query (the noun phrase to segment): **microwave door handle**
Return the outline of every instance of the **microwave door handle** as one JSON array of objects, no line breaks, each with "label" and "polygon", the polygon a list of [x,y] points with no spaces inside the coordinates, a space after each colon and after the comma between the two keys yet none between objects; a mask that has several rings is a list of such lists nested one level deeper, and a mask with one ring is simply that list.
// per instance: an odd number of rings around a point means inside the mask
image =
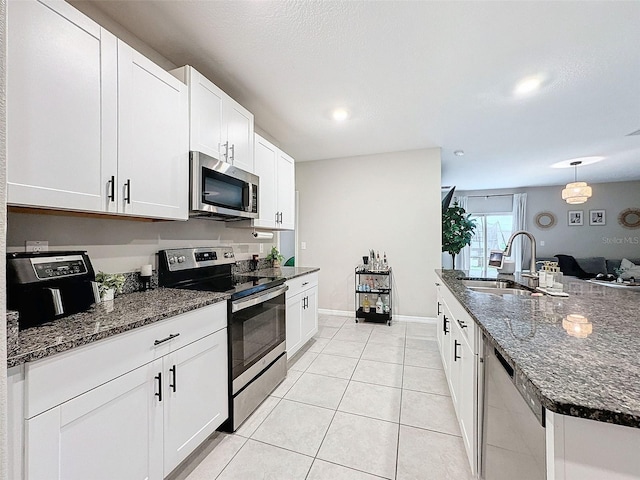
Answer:
[{"label": "microwave door handle", "polygon": [[253,191],[254,185],[250,183],[248,183],[246,189],[247,200],[245,203],[247,206],[246,211],[251,212],[253,211],[253,197],[252,193]]}]

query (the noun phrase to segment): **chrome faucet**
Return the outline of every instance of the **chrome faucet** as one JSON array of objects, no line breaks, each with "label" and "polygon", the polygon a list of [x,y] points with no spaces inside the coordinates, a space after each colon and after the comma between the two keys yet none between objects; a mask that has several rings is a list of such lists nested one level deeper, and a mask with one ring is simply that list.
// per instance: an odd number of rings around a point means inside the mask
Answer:
[{"label": "chrome faucet", "polygon": [[[524,235],[528,237],[530,241],[531,248],[530,257],[530,271],[529,275],[524,274],[522,275],[530,278],[530,284],[537,283],[538,277],[536,269],[536,242],[535,238],[532,234],[524,230],[520,230],[513,233],[508,240],[507,245],[504,251],[504,256],[506,257],[510,256],[513,242],[514,238],[519,235]],[[538,285],[529,285],[534,287]]]}]

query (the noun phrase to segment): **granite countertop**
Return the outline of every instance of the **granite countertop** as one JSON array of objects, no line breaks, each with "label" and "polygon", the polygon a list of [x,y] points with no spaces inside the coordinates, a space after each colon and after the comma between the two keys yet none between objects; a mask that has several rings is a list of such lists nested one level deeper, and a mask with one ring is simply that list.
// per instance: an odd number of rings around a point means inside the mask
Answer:
[{"label": "granite countertop", "polygon": [[321,270],[316,267],[287,267],[283,266],[278,268],[266,268],[254,271],[245,272],[239,275],[263,277],[283,277],[288,280]]},{"label": "granite countertop", "polygon": [[[532,297],[513,295],[499,296],[475,292],[466,288],[458,279],[465,276],[463,272],[438,269],[437,274],[502,354],[512,361],[516,369],[531,385],[544,407],[557,413],[611,423],[640,428],[640,292],[608,287],[565,276],[563,282],[565,291],[570,297]],[[586,316],[592,324],[592,332],[586,339],[569,336],[562,326],[562,320],[568,313]]]},{"label": "granite countertop", "polygon": [[[14,332],[8,331],[8,354],[7,367],[13,367],[26,362],[40,359],[120,333],[228,299],[229,294],[162,288],[157,288],[152,290],[121,295],[112,302],[101,303],[87,311],[65,317],[49,323],[17,332],[17,324]],[[7,319],[9,325],[17,317],[15,312],[8,312]]]}]

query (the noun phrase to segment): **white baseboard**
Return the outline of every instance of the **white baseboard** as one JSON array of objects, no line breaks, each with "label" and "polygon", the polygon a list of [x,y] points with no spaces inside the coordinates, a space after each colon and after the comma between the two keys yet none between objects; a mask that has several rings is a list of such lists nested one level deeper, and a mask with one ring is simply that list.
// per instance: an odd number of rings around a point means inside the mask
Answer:
[{"label": "white baseboard", "polygon": [[319,307],[318,312],[320,314],[322,314],[336,316],[350,316],[354,317],[356,312],[352,311],[331,310],[329,309],[320,309]]},{"label": "white baseboard", "polygon": [[[431,317],[411,316],[405,315],[393,315],[393,321],[404,322],[408,322],[428,324],[436,324],[438,319]],[[354,317],[355,313],[352,311],[332,310],[328,309],[318,309],[318,313],[321,314],[335,316],[341,316]]]},{"label": "white baseboard", "polygon": [[402,315],[394,315],[393,318],[394,321],[405,322],[419,323],[426,324],[430,324],[437,325],[437,318],[427,317],[412,316]]}]

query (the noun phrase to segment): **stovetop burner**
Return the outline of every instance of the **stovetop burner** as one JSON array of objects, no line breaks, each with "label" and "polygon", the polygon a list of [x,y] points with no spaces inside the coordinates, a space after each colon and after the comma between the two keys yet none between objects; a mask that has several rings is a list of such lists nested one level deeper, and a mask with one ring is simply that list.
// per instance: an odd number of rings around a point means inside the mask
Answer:
[{"label": "stovetop burner", "polygon": [[281,285],[285,282],[285,278],[273,277],[260,277],[249,274],[232,275],[232,265],[236,262],[231,247],[202,247],[165,250],[159,251],[159,286],[226,293],[230,294],[232,300],[240,298]]}]

